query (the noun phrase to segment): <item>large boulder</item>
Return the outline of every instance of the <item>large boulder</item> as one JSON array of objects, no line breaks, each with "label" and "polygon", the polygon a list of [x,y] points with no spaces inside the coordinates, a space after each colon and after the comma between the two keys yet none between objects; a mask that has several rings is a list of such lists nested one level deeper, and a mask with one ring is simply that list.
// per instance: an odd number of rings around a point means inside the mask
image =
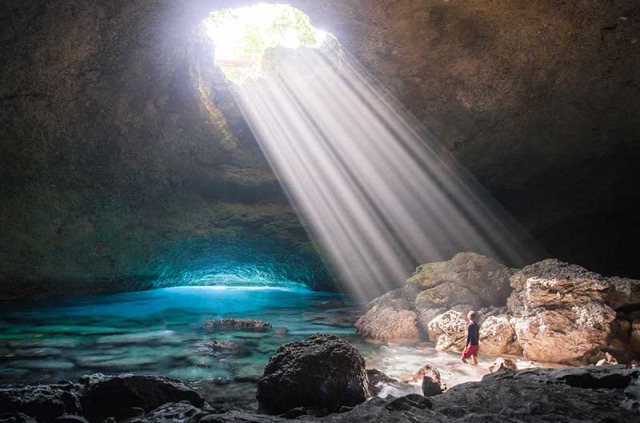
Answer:
[{"label": "large boulder", "polygon": [[629,308],[633,308],[640,309],[640,280],[635,280],[626,278],[612,277],[608,279],[610,286],[610,290],[607,304],[615,310]]},{"label": "large boulder", "polygon": [[69,383],[62,383],[53,385],[34,385],[16,388],[0,389],[0,415],[7,414],[16,414],[21,413],[35,419],[40,422],[52,422],[61,416],[67,414],[78,414],[80,410],[80,406],[79,399],[77,395],[77,385]]},{"label": "large boulder", "polygon": [[504,305],[511,292],[509,280],[514,271],[488,257],[473,253],[459,253],[448,261],[430,263],[419,266],[414,273],[407,281],[407,286],[419,291],[415,303],[418,310],[441,308],[451,308],[457,305],[467,305],[474,309],[495,305],[500,306]]},{"label": "large boulder", "polygon": [[365,401],[369,395],[368,383],[364,360],[355,347],[345,340],[329,334],[317,334],[299,342],[285,344],[271,357],[257,386],[257,398],[261,409],[271,414],[280,414],[297,407],[321,407],[333,412],[337,411],[343,406],[354,406]]},{"label": "large boulder", "polygon": [[188,388],[180,381],[164,377],[127,374],[115,376],[106,376],[102,374],[95,374],[88,376],[83,376],[79,381],[81,385],[81,399],[84,415],[90,422],[102,422],[106,417],[129,417],[132,408],[140,408],[147,412],[167,403],[186,401],[197,407],[204,406],[204,400],[197,392]]},{"label": "large boulder", "polygon": [[357,333],[367,338],[386,342],[390,341],[397,342],[416,342],[420,340],[421,336],[418,326],[418,314],[414,311],[410,298],[407,298],[407,291],[403,289],[399,289],[390,292],[372,301],[368,306],[368,311],[357,321],[355,325]]},{"label": "large boulder", "polygon": [[522,353],[522,349],[518,342],[511,315],[499,315],[489,316],[483,319],[480,325],[480,343],[482,353],[490,355],[501,355],[505,354],[514,355],[518,355]]},{"label": "large boulder", "polygon": [[569,362],[583,359],[590,354],[606,346],[611,332],[611,324],[615,318],[615,312],[605,304],[610,286],[606,279],[581,267],[550,259],[527,266],[510,279],[514,290],[508,301],[508,309],[515,317],[515,331],[526,358],[542,362]]},{"label": "large boulder", "polygon": [[468,324],[460,311],[451,310],[434,318],[428,325],[429,339],[436,343],[436,349],[441,350],[445,350],[462,351],[466,345],[467,327]]}]

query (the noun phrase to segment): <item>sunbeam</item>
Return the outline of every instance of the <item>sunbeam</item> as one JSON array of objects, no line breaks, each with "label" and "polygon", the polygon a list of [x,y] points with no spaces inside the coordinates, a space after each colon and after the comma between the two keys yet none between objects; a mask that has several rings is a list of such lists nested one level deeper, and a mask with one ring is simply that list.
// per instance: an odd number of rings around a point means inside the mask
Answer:
[{"label": "sunbeam", "polygon": [[342,50],[299,48],[287,59],[270,68],[263,77],[247,81],[238,88],[238,101],[248,122],[295,206],[309,224],[312,236],[318,241],[350,290],[365,299],[386,291],[403,281],[417,264],[448,257],[459,251],[473,251],[493,256],[510,263],[521,263],[526,255],[518,230],[432,136],[418,125],[416,120],[383,90],[357,61]]}]

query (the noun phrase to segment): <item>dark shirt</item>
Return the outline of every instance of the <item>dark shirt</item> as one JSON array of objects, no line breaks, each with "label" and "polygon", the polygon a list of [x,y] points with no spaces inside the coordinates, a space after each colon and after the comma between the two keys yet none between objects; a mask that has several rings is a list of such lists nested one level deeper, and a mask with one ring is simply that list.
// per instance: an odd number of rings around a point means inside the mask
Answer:
[{"label": "dark shirt", "polygon": [[470,322],[468,326],[467,342],[466,345],[478,345],[479,343],[479,326],[474,322]]}]

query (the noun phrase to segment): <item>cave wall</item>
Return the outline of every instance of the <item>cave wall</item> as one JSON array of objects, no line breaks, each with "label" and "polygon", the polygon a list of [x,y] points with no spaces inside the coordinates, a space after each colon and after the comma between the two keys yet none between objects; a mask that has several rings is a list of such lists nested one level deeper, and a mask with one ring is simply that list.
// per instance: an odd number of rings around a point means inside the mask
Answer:
[{"label": "cave wall", "polygon": [[[149,288],[158,277],[179,277],[186,271],[205,271],[208,262],[261,263],[280,277],[327,285],[328,277],[280,187],[234,107],[198,25],[211,9],[256,3],[252,1],[91,1],[67,0],[56,2],[8,0],[0,4],[0,105],[0,286],[0,297],[64,294],[75,290],[104,291]],[[640,116],[640,9],[635,1],[552,1],[430,0],[416,1],[296,0],[288,2],[308,13],[316,26],[330,31],[497,197],[552,255],[609,274],[640,276],[640,267],[630,248],[640,231],[632,206],[638,199]]]}]

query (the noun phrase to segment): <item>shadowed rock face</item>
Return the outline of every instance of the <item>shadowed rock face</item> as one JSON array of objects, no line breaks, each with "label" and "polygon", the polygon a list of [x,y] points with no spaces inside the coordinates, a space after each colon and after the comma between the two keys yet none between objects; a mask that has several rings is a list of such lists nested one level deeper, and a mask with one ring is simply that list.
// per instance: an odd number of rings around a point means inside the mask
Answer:
[{"label": "shadowed rock face", "polygon": [[[221,76],[213,67],[210,49],[197,25],[215,7],[249,4],[253,1],[116,1],[97,3],[69,0],[58,2],[8,0],[0,6],[0,79],[0,225],[2,232],[0,251],[0,298],[148,288],[157,278],[180,278],[189,272],[208,272],[212,257],[232,263],[234,270],[256,260],[279,277],[330,287],[326,272],[234,104]],[[639,195],[634,185],[639,176],[640,119],[634,111],[640,109],[640,10],[633,0],[601,2],[440,1],[395,2],[343,0],[296,0],[288,2],[308,13],[316,25],[331,32],[507,206],[552,255],[608,275],[638,276],[638,261],[630,258],[629,240],[638,239],[638,215],[629,211]]]},{"label": "shadowed rock face", "polygon": [[271,357],[262,377],[258,381],[256,397],[262,409],[271,414],[280,414],[297,407],[314,407],[325,408],[331,412],[336,412],[343,406],[352,407],[363,402],[369,397],[368,378],[365,369],[365,362],[358,350],[345,340],[329,334],[316,334],[302,341],[286,344],[280,347],[276,354]]}]

